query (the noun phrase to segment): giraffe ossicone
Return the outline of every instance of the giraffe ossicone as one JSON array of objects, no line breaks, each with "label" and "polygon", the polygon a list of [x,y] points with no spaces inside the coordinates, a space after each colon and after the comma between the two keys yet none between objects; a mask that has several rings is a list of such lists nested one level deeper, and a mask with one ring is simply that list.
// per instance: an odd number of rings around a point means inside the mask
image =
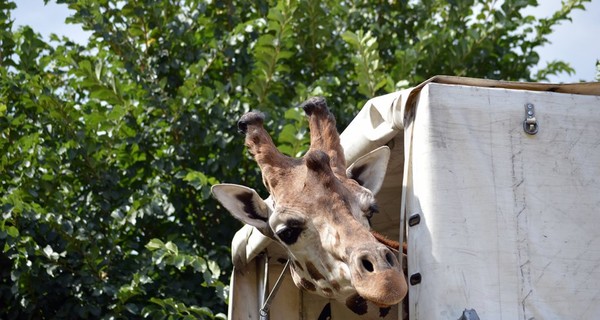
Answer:
[{"label": "giraffe ossicone", "polygon": [[231,214],[244,223],[253,226],[266,236],[281,244],[286,249],[291,262],[291,272],[294,283],[300,288],[319,295],[340,301],[357,314],[366,314],[368,304],[373,304],[380,308],[380,313],[387,313],[386,308],[400,302],[407,293],[407,285],[396,254],[376,239],[370,231],[369,219],[377,210],[374,194],[381,188],[390,154],[389,148],[385,147],[374,150],[347,167],[334,118],[324,99],[319,97],[309,99],[302,106],[308,116],[311,142],[309,150],[302,158],[291,158],[279,152],[268,133],[263,127],[264,117],[261,113],[251,112],[244,115],[238,123],[238,127],[245,135],[245,144],[261,169],[263,181],[273,201],[265,201],[251,188],[230,184],[213,185],[212,193]]}]

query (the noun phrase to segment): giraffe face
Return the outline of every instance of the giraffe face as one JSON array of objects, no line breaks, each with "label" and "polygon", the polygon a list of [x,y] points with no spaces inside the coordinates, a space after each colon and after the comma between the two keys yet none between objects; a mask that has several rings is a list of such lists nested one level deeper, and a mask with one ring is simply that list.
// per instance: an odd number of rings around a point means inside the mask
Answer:
[{"label": "giraffe face", "polygon": [[311,138],[311,147],[304,157],[297,159],[288,157],[278,152],[269,136],[262,126],[262,116],[253,112],[243,116],[238,125],[246,135],[246,144],[261,168],[264,183],[271,195],[269,202],[263,201],[253,189],[232,185],[217,185],[213,187],[213,194],[236,218],[255,227],[266,236],[281,244],[287,251],[292,264],[291,271],[293,280],[298,287],[323,296],[341,301],[357,314],[363,314],[363,303],[371,302],[383,308],[397,303],[406,295],[407,286],[396,255],[371,234],[368,220],[377,210],[374,194],[378,191],[384,178],[390,150],[386,147],[375,150],[358,160],[347,169],[333,116],[322,99],[308,100],[304,107],[309,119]]},{"label": "giraffe face", "polygon": [[[318,183],[306,185],[296,194],[306,195],[299,198],[286,198],[281,201],[276,200],[272,213],[269,217],[268,223],[274,239],[287,249],[291,262],[292,276],[296,285],[301,288],[330,298],[346,298],[357,293],[352,283],[352,275],[363,272],[364,264],[369,265],[387,263],[390,268],[399,266],[395,257],[388,248],[377,242],[368,230],[368,217],[375,213],[376,208],[375,199],[371,191],[359,185],[353,180],[346,179],[345,183],[336,178],[334,185],[324,186]],[[352,254],[362,251],[366,244],[370,244],[372,249],[381,251],[380,255],[389,261],[362,254],[365,261],[359,261],[359,271],[352,262],[360,258]]]}]

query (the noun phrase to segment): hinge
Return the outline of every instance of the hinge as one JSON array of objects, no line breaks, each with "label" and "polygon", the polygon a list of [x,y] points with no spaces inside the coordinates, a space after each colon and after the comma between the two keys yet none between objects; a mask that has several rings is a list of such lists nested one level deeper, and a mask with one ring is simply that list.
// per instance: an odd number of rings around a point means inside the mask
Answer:
[{"label": "hinge", "polygon": [[525,119],[523,122],[523,128],[526,133],[532,135],[536,134],[538,131],[538,124],[535,115],[535,108],[533,104],[531,103],[526,103],[525,106]]}]

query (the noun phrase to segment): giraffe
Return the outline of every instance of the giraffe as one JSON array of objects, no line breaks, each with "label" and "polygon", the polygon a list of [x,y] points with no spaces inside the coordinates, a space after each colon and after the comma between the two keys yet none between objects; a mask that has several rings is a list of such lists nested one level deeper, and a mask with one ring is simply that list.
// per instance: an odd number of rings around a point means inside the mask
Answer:
[{"label": "giraffe", "polygon": [[373,151],[346,168],[345,159],[334,117],[323,98],[315,96],[304,103],[303,108],[308,117],[310,133],[310,148],[302,158],[291,158],[279,152],[268,133],[263,127],[264,117],[261,113],[253,112],[246,113],[238,122],[238,127],[245,135],[245,144],[261,169],[263,182],[271,196],[266,202],[255,191],[248,187],[230,184],[213,185],[212,194],[235,217],[246,224],[252,225],[264,235],[279,243],[287,250],[292,278],[297,287],[343,303],[356,314],[365,315],[370,306],[378,307],[380,316],[385,316],[391,306],[400,302],[407,293],[407,285],[396,255],[384,243],[383,239],[369,230],[369,218],[378,211],[374,196],[381,186],[389,157],[389,148],[383,147]]}]

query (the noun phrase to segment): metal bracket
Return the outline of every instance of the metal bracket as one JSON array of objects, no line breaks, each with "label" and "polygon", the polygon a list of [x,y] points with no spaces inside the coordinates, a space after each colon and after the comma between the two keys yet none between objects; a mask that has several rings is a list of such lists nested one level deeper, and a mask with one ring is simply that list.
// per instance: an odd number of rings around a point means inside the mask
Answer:
[{"label": "metal bracket", "polygon": [[535,115],[535,109],[533,104],[531,103],[526,103],[525,106],[525,119],[523,122],[523,128],[526,134],[535,135],[538,131],[538,124]]},{"label": "metal bracket", "polygon": [[462,316],[457,320],[480,320],[480,319],[477,313],[474,309],[464,309]]},{"label": "metal bracket", "polygon": [[[269,320],[269,312],[271,305],[272,300],[273,300],[279,288],[280,287],[288,269],[289,268],[290,260],[288,259],[282,271],[268,296],[259,310],[259,320]],[[268,279],[268,269],[265,273]]]}]

